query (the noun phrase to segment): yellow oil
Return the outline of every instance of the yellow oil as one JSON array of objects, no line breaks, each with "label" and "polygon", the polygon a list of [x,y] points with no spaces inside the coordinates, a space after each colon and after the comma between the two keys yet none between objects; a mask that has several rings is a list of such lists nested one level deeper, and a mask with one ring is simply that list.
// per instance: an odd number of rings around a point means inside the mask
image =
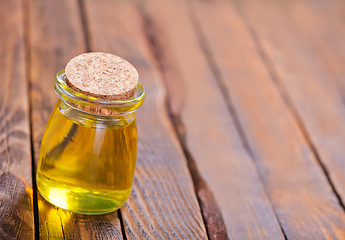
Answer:
[{"label": "yellow oil", "polygon": [[136,162],[137,146],[137,136],[135,119],[114,126],[110,126],[93,124],[83,124],[65,116],[61,109],[61,99],[53,112],[47,125],[45,133],[42,140],[40,156],[37,174],[37,186],[41,194],[46,200],[59,207],[68,210],[79,213],[88,214],[99,214],[113,211],[121,207],[125,202],[130,194]]}]

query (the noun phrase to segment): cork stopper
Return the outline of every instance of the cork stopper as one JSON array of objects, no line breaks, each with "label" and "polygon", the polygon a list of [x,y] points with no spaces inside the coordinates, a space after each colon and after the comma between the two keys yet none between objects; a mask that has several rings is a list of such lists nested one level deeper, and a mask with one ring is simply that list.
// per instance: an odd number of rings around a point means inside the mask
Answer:
[{"label": "cork stopper", "polygon": [[115,55],[107,53],[97,52],[92,52],[90,53],[85,53],[75,57],[69,61],[65,68],[66,80],[67,85],[73,89],[84,94],[102,99],[115,100],[122,100],[130,98],[134,96],[138,82],[139,76],[137,70],[127,61]]}]

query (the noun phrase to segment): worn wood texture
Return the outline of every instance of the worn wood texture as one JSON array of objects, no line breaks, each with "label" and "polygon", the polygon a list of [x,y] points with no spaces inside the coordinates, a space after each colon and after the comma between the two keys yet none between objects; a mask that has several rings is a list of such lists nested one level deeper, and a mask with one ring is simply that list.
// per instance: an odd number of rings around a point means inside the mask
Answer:
[{"label": "worn wood texture", "polygon": [[[257,40],[238,13],[229,1],[216,0],[214,1],[193,1],[192,6],[197,27],[204,39],[203,43],[213,68],[219,73],[218,80],[223,86],[228,101],[233,103],[242,127],[244,136],[253,155],[280,222],[288,239],[343,239],[345,235],[344,212],[313,152],[306,137],[294,115],[290,110],[286,100],[274,83],[274,75],[258,47]],[[265,33],[262,41],[270,52],[275,52],[274,61],[287,70],[283,74],[296,84],[309,81],[310,77],[300,70],[294,71],[297,67],[301,69],[314,62],[308,55],[296,54],[303,51],[296,44],[287,49],[285,39],[292,39],[294,35],[285,33],[287,25],[279,25],[280,21],[278,14],[272,8],[265,13],[263,9],[268,9],[268,5],[251,1],[244,2],[251,6],[251,11],[246,13],[251,19],[252,23]],[[304,84],[312,89],[303,89],[306,93],[315,89],[313,84]],[[314,77],[319,69],[314,64]],[[267,44],[274,38],[280,40]],[[301,94],[301,102],[305,98]],[[296,76],[302,77],[297,81]],[[303,110],[309,112],[309,108]],[[260,21],[266,19],[265,23]],[[283,50],[284,56],[280,54]]]},{"label": "worn wood texture", "polygon": [[125,225],[126,234],[128,239],[207,239],[206,232],[191,177],[183,153],[168,117],[164,102],[166,93],[164,89],[162,78],[157,70],[145,33],[145,26],[139,13],[133,1],[115,1],[105,0],[97,1],[87,0],[85,5],[87,21],[89,28],[91,50],[108,52],[120,55],[131,62],[139,71],[140,79],[147,91],[146,100],[142,108],[138,110],[137,118],[139,137],[139,146],[137,166],[133,190],[129,200],[121,210],[122,215]]},{"label": "worn wood texture", "polygon": [[22,2],[18,0],[12,1],[0,1],[0,66],[1,83],[0,92],[0,239],[34,239],[34,220],[32,194],[32,181],[30,144],[29,111],[29,102],[26,77],[25,53],[24,40],[24,15]]},{"label": "worn wood texture", "polygon": [[[262,185],[255,165],[244,147],[226,103],[219,88],[213,72],[209,65],[199,41],[199,37],[190,15],[189,6],[185,0],[170,1],[166,0],[157,1],[153,0],[145,0],[142,4],[143,11],[146,11],[148,27],[154,46],[154,50],[159,61],[168,87],[171,110],[177,125],[177,129],[185,147],[195,162],[203,178],[213,193],[221,212],[210,212],[216,202],[212,202],[212,198],[206,185],[202,186],[197,192],[202,203],[204,217],[207,223],[208,232],[211,239],[225,239],[227,230],[231,239],[283,239],[284,237]],[[219,223],[223,215],[226,228]]]},{"label": "worn wood texture", "polygon": [[[37,164],[40,144],[45,127],[51,112],[56,103],[58,98],[54,91],[54,82],[56,73],[65,67],[66,63],[73,57],[87,50],[85,42],[78,1],[74,0],[73,1],[67,0],[60,1],[30,0],[28,9],[30,18],[29,24],[30,34],[30,66],[31,102],[33,125],[33,132],[35,159]],[[57,208],[51,205],[38,194],[39,230],[41,239],[123,239],[121,231],[120,221],[116,213],[99,216],[91,216],[76,214]]]},{"label": "worn wood texture", "polygon": [[[258,40],[276,74],[278,83],[291,101],[291,106],[296,112],[311,142],[314,146],[336,190],[339,194],[344,205],[345,198],[345,150],[344,146],[345,138],[345,120],[344,97],[345,82],[344,77],[345,69],[344,65],[345,55],[344,46],[345,36],[343,14],[339,10],[344,10],[344,2],[332,0],[319,3],[309,1],[305,2],[293,1],[278,5],[274,1],[270,2],[270,10],[258,8],[262,13],[249,17],[256,5],[246,3],[242,7],[250,25],[258,36]],[[276,24],[268,23],[268,17],[274,17],[280,20]],[[269,34],[267,28],[282,32],[276,35]],[[281,61],[271,61],[279,57]],[[284,29],[283,33],[280,29]]]}]

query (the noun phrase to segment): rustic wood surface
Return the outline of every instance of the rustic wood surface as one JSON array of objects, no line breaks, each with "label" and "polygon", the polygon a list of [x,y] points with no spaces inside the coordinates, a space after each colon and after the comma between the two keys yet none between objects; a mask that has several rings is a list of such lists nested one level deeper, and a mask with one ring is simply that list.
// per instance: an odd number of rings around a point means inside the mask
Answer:
[{"label": "rustic wood surface", "polygon": [[0,92],[0,239],[31,239],[34,235],[33,193],[32,182],[31,144],[30,139],[29,110],[27,71],[25,49],[24,26],[23,28],[24,19],[23,4],[18,0],[13,1],[0,1],[0,55],[1,53],[0,64],[1,83]]},{"label": "rustic wood surface", "polygon": [[[345,2],[340,0],[301,1],[247,0],[126,0],[7,0],[0,2],[0,194],[0,239],[345,239],[345,117],[344,99],[345,83]],[[118,212],[97,216],[80,215],[59,209],[45,201],[36,190],[35,174],[41,139],[50,114],[58,99],[54,91],[55,74],[74,56],[87,51],[102,51],[117,54],[129,60],[138,70],[143,84],[147,91],[147,99],[137,113],[139,148],[137,165],[132,193],[126,204]]]},{"label": "rustic wood surface", "polygon": [[[311,239],[332,237],[342,239],[345,235],[345,214],[330,186],[326,176],[318,165],[318,160],[310,144],[293,113],[289,109],[288,101],[284,101],[286,96],[275,84],[276,77],[268,65],[264,65],[266,60],[259,48],[257,40],[252,34],[245,21],[239,21],[239,13],[234,12],[234,6],[227,1],[217,0],[211,4],[195,1],[195,13],[202,35],[205,39],[205,47],[214,53],[211,57],[215,63],[215,67],[219,72],[219,77],[226,90],[226,98],[233,103],[243,130],[245,139],[256,163],[283,230],[288,238],[295,239]],[[252,17],[259,7],[255,4],[250,15]],[[212,26],[222,24],[222,31]],[[273,36],[281,36],[275,30]],[[203,18],[207,12],[210,19]],[[284,56],[289,56],[291,52],[286,52]],[[232,61],[232,56],[237,56],[235,61]],[[280,14],[272,9],[271,13]],[[224,43],[231,42],[231,47]],[[295,224],[299,222],[304,224]],[[327,225],[327,228],[321,227]]]},{"label": "rustic wood surface", "polygon": [[[146,10],[148,20],[151,24],[152,37],[159,47],[158,55],[169,92],[171,111],[182,143],[199,170],[208,187],[202,186],[197,192],[205,210],[204,215],[209,229],[218,228],[218,232],[214,232],[221,238],[221,223],[214,222],[213,217],[218,221],[222,218],[212,211],[214,203],[209,196],[208,188],[212,189],[215,198],[223,215],[226,228],[232,238],[245,239],[249,238],[258,239],[267,239],[270,235],[271,239],[283,239],[283,235],[268,199],[264,191],[254,164],[243,145],[227,105],[216,80],[217,77],[208,63],[207,56],[204,52],[198,38],[199,34],[197,28],[195,28],[191,8],[186,1],[175,1],[163,0],[158,2],[154,0],[146,0],[144,6]],[[232,199],[230,205],[228,199]]]}]

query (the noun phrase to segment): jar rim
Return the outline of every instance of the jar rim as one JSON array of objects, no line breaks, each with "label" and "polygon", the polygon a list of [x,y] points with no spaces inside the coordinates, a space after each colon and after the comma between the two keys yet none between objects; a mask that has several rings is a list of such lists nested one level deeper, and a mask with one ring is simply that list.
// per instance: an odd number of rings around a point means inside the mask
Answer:
[{"label": "jar rim", "polygon": [[63,69],[56,74],[55,91],[61,100],[72,106],[79,108],[81,107],[83,111],[86,107],[107,109],[116,113],[113,115],[124,113],[133,112],[142,105],[146,92],[143,86],[139,82],[134,95],[132,98],[121,100],[115,100],[103,99],[92,96],[87,95],[77,91],[68,86],[65,79],[66,79],[65,70]]}]

